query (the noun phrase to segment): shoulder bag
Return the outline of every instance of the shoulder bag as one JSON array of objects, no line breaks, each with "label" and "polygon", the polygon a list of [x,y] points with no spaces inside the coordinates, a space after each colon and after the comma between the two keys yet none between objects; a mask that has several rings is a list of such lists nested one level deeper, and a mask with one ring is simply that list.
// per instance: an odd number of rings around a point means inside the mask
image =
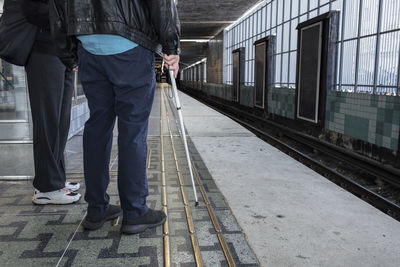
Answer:
[{"label": "shoulder bag", "polygon": [[3,10],[3,14],[0,18],[0,58],[1,58],[10,63],[21,66],[25,66],[31,52],[35,39],[38,28],[34,25],[29,23],[23,15],[20,7],[21,3],[19,0],[5,0]]}]

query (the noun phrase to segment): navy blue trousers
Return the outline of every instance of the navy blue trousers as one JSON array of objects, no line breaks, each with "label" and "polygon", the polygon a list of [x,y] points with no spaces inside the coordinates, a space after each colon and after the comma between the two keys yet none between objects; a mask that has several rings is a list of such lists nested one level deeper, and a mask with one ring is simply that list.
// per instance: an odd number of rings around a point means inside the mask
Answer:
[{"label": "navy blue trousers", "polygon": [[109,206],[109,197],[106,192],[109,182],[109,172],[110,156],[112,145],[113,133],[116,117],[118,117],[118,189],[124,218],[132,219],[140,216],[147,212],[146,198],[148,194],[148,187],[146,173],[147,140],[148,121],[152,106],[155,88],[154,53],[139,46],[120,54],[106,56],[102,55],[93,55],[80,46],[78,51],[79,61],[79,77],[88,101],[90,112],[90,117],[85,126],[83,138],[85,182],[86,186],[85,199],[88,203],[88,216],[102,214]]}]

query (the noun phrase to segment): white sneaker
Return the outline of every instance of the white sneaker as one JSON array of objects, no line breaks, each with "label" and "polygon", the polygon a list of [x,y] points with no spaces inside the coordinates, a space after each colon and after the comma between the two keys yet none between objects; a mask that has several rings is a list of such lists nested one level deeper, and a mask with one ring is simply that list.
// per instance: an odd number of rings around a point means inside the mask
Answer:
[{"label": "white sneaker", "polygon": [[35,189],[34,195],[32,199],[32,202],[36,204],[42,205],[47,204],[70,204],[79,201],[81,194],[73,192],[70,191],[64,188],[59,190],[48,192],[43,193]]},{"label": "white sneaker", "polygon": [[72,192],[75,191],[76,191],[80,188],[80,184],[76,182],[70,182],[66,181],[65,184],[65,189],[66,189]]}]

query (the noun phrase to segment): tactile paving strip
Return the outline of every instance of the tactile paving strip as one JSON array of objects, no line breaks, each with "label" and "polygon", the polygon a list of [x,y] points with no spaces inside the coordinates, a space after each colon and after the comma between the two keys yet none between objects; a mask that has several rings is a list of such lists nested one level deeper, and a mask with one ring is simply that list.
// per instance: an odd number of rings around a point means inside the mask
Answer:
[{"label": "tactile paving strip", "polygon": [[[78,204],[63,206],[52,205],[42,206],[33,205],[31,201],[33,191],[31,181],[8,182],[4,181],[0,182],[0,261],[2,266],[30,266],[34,264],[41,266],[221,266],[259,266],[256,257],[250,248],[227,203],[219,191],[205,165],[189,138],[189,146],[200,205],[196,208],[183,143],[178,133],[171,102],[158,88],[156,100],[158,109],[153,109],[153,113],[160,116],[159,136],[151,135],[148,139],[148,178],[149,190],[148,205],[155,209],[164,209],[168,215],[168,222],[162,227],[154,228],[137,235],[120,235],[119,230],[119,220],[105,224],[100,230],[88,232],[82,229],[80,223],[85,214],[87,206],[83,199]],[[77,145],[67,155],[69,179],[80,182],[83,188],[79,191],[84,192],[82,157],[80,148],[81,136],[76,136],[69,142]],[[108,191],[113,204],[119,204],[117,185],[117,151],[115,142],[110,164],[110,183]]]}]

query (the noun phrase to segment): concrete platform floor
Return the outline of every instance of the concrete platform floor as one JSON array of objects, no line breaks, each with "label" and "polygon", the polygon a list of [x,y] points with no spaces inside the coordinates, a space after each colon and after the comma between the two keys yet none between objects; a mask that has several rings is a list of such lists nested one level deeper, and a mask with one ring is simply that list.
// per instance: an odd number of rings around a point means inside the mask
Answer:
[{"label": "concrete platform floor", "polygon": [[225,198],[248,239],[250,245],[254,250],[262,266],[347,266],[362,267],[391,266],[396,267],[400,266],[400,223],[334,184],[317,173],[261,140],[235,122],[180,92],[185,124],[190,137],[219,189]]},{"label": "concrete platform floor", "polygon": [[[200,203],[199,207],[194,208],[194,197],[190,182],[189,170],[187,165],[182,142],[178,132],[173,114],[167,99],[158,88],[150,120],[148,159],[148,171],[149,191],[148,204],[151,208],[160,209],[164,207],[168,213],[168,227],[158,227],[137,235],[120,235],[119,230],[120,219],[107,223],[99,231],[85,231],[80,225],[85,213],[87,205],[82,198],[77,204],[63,206],[57,205],[36,206],[32,204],[31,199],[33,192],[31,181],[0,181],[0,266],[163,266],[166,259],[165,247],[169,253],[170,266],[196,266],[196,260],[206,266],[227,266],[230,259],[237,266],[259,266],[257,259],[250,248],[227,203],[217,188],[211,175],[194,146],[190,146],[194,166],[205,197],[197,186]],[[82,171],[82,135],[77,135],[68,142],[66,150],[67,168],[69,180],[81,182],[82,187],[79,191],[83,194],[85,190]],[[108,192],[111,198],[111,203],[118,204],[117,183],[116,172],[118,168],[118,157],[115,139],[110,164],[110,172],[111,180]],[[187,204],[183,198],[182,189],[185,193]],[[216,220],[211,220],[210,209]],[[226,244],[227,249],[223,250],[222,244]],[[163,201],[163,188],[166,193]],[[161,163],[164,154],[164,164]]]},{"label": "concrete platform floor", "polygon": [[[168,213],[168,228],[162,227],[151,229],[139,235],[128,236],[119,234],[119,221],[107,223],[102,229],[92,232],[84,231],[80,225],[85,214],[86,204],[82,199],[78,204],[63,206],[36,206],[31,203],[32,191],[31,181],[0,181],[0,266],[153,266],[164,266],[166,240],[169,241],[170,266],[196,266],[196,254],[204,266],[228,266],[229,257],[238,266],[400,266],[400,223],[387,216],[259,139],[242,127],[184,94],[180,94],[192,158],[204,195],[196,185],[201,206],[194,208],[193,195],[183,148],[171,106],[171,100],[158,88],[150,120],[149,135],[148,173],[150,194],[148,201],[150,207],[159,209],[164,208]],[[82,172],[82,138],[79,134],[68,142],[66,154],[69,178],[82,184],[80,192],[84,192]],[[118,203],[116,172],[118,168],[118,157],[115,139],[110,165],[111,181],[109,191],[112,203]],[[183,187],[188,203],[186,207],[181,190]],[[222,249],[224,242],[228,250]],[[212,220],[210,210],[216,219]],[[176,165],[173,146],[176,154]]]}]

